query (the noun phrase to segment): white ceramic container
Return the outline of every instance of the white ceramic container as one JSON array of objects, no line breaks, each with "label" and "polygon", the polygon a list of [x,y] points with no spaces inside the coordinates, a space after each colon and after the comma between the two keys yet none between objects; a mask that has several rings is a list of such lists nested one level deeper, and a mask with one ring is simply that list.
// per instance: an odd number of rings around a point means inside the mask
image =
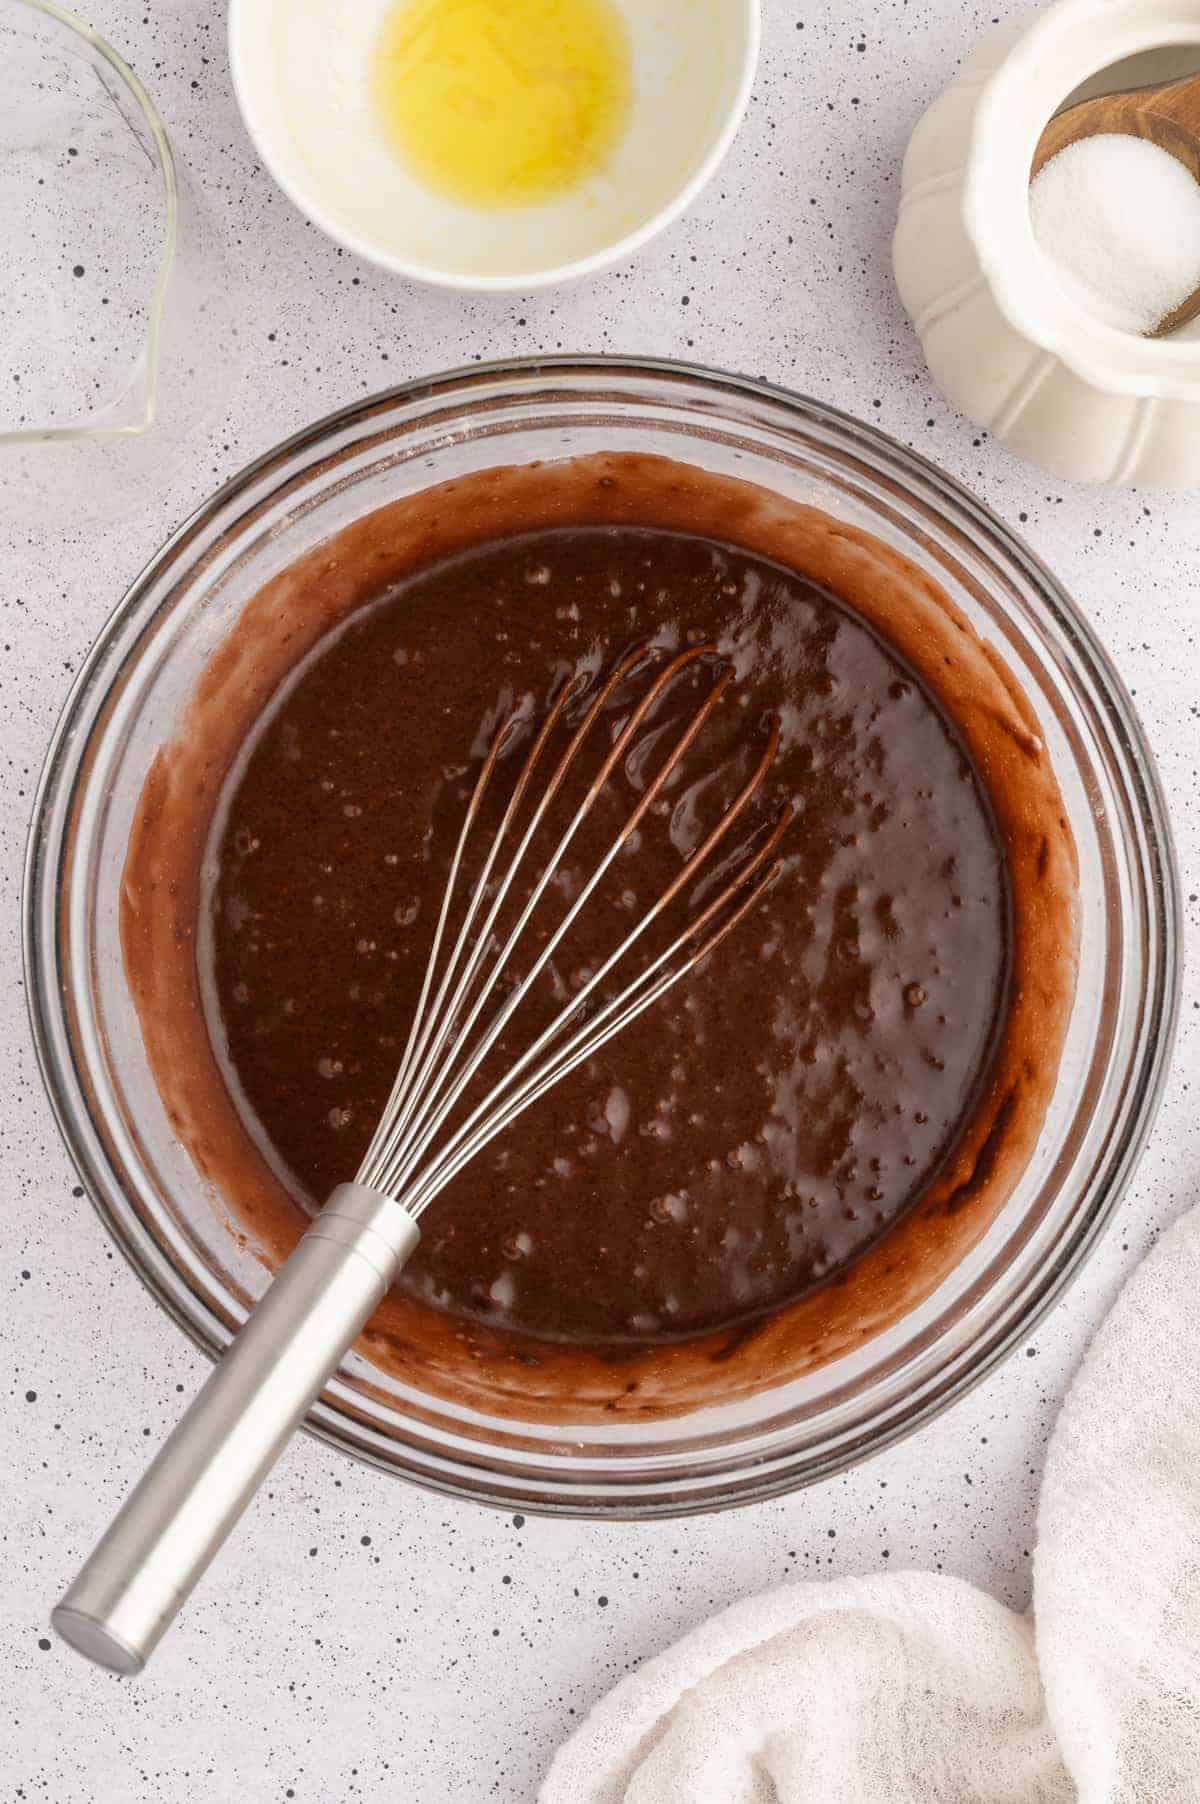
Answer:
[{"label": "white ceramic container", "polygon": [[560,200],[509,209],[481,210],[458,204],[423,187],[387,149],[373,117],[367,76],[372,45],[391,0],[231,0],[228,17],[231,69],[242,117],[259,153],[281,188],[314,223],[349,249],[398,274],[429,283],[467,290],[529,290],[587,275],[633,253],[677,217],[709,181],[733,140],[749,99],[760,43],[759,0],[615,0],[629,31],[634,93],[630,124],[606,165]]},{"label": "white ceramic container", "polygon": [[[1194,68],[1200,40],[1200,0],[1060,0],[1032,21],[1002,28],[984,41],[916,127],[905,158],[893,257],[897,282],[936,383],[961,410],[1021,455],[1061,477],[1090,482],[1183,488],[1200,486],[1200,338],[1143,339],[1108,326],[1084,309],[1056,280],[1033,236],[1028,205],[1028,175],[1041,130],[1068,96],[1114,65],[1168,46]],[[1092,87],[1133,85],[1107,76]],[[1133,81],[1152,79],[1139,64]]]}]

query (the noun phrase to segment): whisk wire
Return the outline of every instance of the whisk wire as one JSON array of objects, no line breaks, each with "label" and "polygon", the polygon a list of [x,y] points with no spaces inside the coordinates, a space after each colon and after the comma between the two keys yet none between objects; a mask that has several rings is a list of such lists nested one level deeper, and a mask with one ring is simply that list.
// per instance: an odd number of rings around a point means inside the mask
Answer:
[{"label": "whisk wire", "polygon": [[[472,1112],[444,1151],[449,1152],[489,1108],[497,1105],[503,1093],[516,1082],[522,1071],[552,1043],[674,898],[697,875],[757,791],[772,762],[779,739],[779,724],[772,720],[763,757],[709,833],[635,925],[506,1073],[505,1077]],[[589,1021],[594,1030],[642,984],[647,982],[680,947],[701,932],[719,909],[755,874],[780,838],[791,817],[791,807],[783,809],[768,839],[693,922],[617,997]],[[453,1108],[478,1064],[462,1074],[446,1103],[446,1114]],[[480,1063],[504,1025],[503,1021],[494,1025],[480,1051]],[[403,1183],[406,1171],[387,1173],[394,1182]]]},{"label": "whisk wire", "polygon": [[[482,1064],[623,847],[628,844],[724,694],[733,673],[725,664],[582,888],[523,976],[513,984],[478,1039],[472,1039],[477,1023],[569,847],[654,704],[680,672],[716,649],[705,643],[672,656],[625,720],[503,943],[495,950],[497,920],[538,828],[586,738],[619,682],[653,653],[641,646],[626,654],[603,682],[555,766],[508,865],[499,877],[482,925],[477,924],[500,854],[555,725],[588,680],[580,677],[562,688],[533,741],[473,888],[439,980],[437,974],[467,847],[500,756],[522,717],[512,715],[495,734],[476,782],[453,855],[414,1019],[393,1090],[358,1173],[358,1182],[400,1201],[415,1216],[496,1133],[670,989],[726,936],[774,878],[779,864],[761,871],[792,816],[790,808],[782,810],[766,840],[660,954],[568,1036],[567,1029],[651,924],[702,868],[760,787],[778,748],[779,722],[771,720],[763,755],[705,838],[634,926],[424,1166],[427,1153]],[[697,947],[697,938],[728,908],[728,913]],[[522,1080],[522,1073],[544,1054],[543,1062]]]},{"label": "whisk wire", "polygon": [[[482,903],[499,850],[517,814],[542,753],[561,714],[588,681],[584,672],[560,691],[529,750],[482,871],[471,892],[465,916],[429,1015],[422,1019],[429,989],[426,983],[412,1029],[418,1045],[413,1058],[424,1061],[414,1074],[410,1061],[395,1099],[396,1113],[389,1119],[391,1103],[373,1143],[375,1158],[389,1156],[412,1123],[413,1112],[425,1097],[421,1087],[439,1056],[488,947],[498,914],[535,834],[591,728],[615,687],[649,654],[644,644],[629,651],[606,677],[560,759],[532,815],[510,865],[507,880],[499,886],[486,920],[472,943],[469,933]],[[462,851],[502,749],[521,720],[517,714],[504,722],[495,736],[472,795],[450,878],[445,891],[439,923],[441,931],[449,914]],[[441,942],[440,931],[426,974],[431,980]],[[456,989],[448,1006],[445,997],[458,972]],[[469,952],[465,968],[459,974],[457,965],[464,951]],[[504,953],[492,967],[493,982],[504,961]],[[545,871],[542,890],[553,874],[554,863]],[[460,1040],[473,1023],[473,1017],[459,1035]]]},{"label": "whisk wire", "polygon": [[[414,1063],[423,1056],[431,1029],[438,1020],[449,1021],[440,1011],[455,968],[454,957],[447,966],[431,1011],[426,1012],[467,843],[497,762],[519,718],[512,715],[493,737],[471,795],[458,838],[442,897],[432,945],[405,1050],[395,1081],[362,1163],[363,1170],[373,1167],[388,1145],[404,1131],[411,1109],[405,1105]],[[586,679],[582,676],[564,686],[550,708],[535,739],[517,785],[489,849],[482,872],[471,893],[458,944],[462,945],[484,896],[491,872],[524,791],[525,783],[564,708]],[[478,949],[484,946],[486,935],[479,936]]]},{"label": "whisk wire", "polygon": [[[572,1037],[521,1085],[511,1088],[528,1058],[519,1062],[472,1111],[404,1201],[411,1214],[419,1215],[454,1176],[525,1109],[633,1021],[708,956],[744,916],[779,873],[781,861],[774,861],[717,929],[673,969],[661,970],[751,878],[771,852],[791,819],[791,810],[783,810],[768,841],[697,919],[684,928],[666,948],[616,996],[580,1026]],[[565,1007],[539,1040],[538,1051],[555,1038],[584,1002],[582,993]]]},{"label": "whisk wire", "polygon": [[[542,819],[607,700],[622,678],[654,652],[640,646],[626,655],[604,681],[555,768],[494,897],[487,917],[472,943],[470,932],[492,863],[491,859],[477,883],[432,1012],[441,1021],[411,1082],[413,1086],[380,1152],[389,1161],[401,1150],[401,1164],[388,1163],[388,1194],[394,1193],[418,1159],[475,1070],[552,955],[582,907],[688,747],[729,681],[724,670],[671,755],[530,971],[505,1002],[484,1043],[478,1047],[448,1103],[430,1120],[435,1104],[450,1083],[455,1069],[455,1055],[440,1059],[452,1030],[458,1047],[467,1045],[484,1006],[577,832],[652,706],[682,669],[714,651],[706,643],[676,655],[658,675],[628,717],[536,883],[505,943],[495,955],[464,1020],[459,1016],[491,942],[496,921]],[[506,830],[523,798],[548,735],[543,728],[526,759],[501,827]],[[441,1007],[464,950],[468,957],[449,1003]],[[567,699],[562,695],[550,713],[556,719]],[[501,740],[516,722],[501,727]]]},{"label": "whisk wire", "polygon": [[[545,812],[609,697],[623,676],[648,656],[644,647],[630,652],[606,679],[560,759],[493,900],[490,912],[472,944],[470,934],[478,901],[491,870],[491,858],[477,884],[435,1004],[435,1015],[464,950],[469,948],[465,966],[413,1082],[410,1094],[383,1149],[389,1195],[400,1189],[482,1061],[550,959],[618,851],[635,829],[724,689],[729,674],[723,671],[682,737],[535,962],[501,1006],[486,1035],[454,1082],[455,1055],[438,1062],[452,1030],[456,1046],[467,1046],[478,1018],[577,832],[656,700],[681,670],[714,650],[707,643],[676,655],[659,674],[628,717],[533,888],[503,947],[496,953],[464,1020],[458,1019],[488,947],[499,914]],[[502,825],[506,829],[523,797],[548,734],[543,729],[525,761]]]}]

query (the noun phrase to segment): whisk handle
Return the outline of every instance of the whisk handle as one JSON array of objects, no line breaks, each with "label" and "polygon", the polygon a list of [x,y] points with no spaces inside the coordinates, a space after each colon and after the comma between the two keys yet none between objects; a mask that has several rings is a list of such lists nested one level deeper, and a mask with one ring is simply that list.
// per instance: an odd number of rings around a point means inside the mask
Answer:
[{"label": "whisk handle", "polygon": [[335,1190],[154,1459],[52,1614],[53,1627],[72,1647],[104,1667],[128,1675],[139,1671],[420,1238],[415,1222],[398,1203],[353,1183]]}]

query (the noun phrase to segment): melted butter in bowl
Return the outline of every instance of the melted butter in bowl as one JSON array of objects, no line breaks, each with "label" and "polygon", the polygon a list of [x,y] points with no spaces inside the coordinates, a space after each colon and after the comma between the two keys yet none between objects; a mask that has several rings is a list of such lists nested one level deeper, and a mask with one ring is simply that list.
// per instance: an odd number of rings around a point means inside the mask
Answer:
[{"label": "melted butter in bowl", "polygon": [[278,182],[308,217],[355,252],[417,279],[463,287],[527,288],[584,275],[632,252],[679,213],[704,186],[732,141],[748,98],[758,53],[759,0],[231,0],[229,20],[231,63],[239,105],[255,145]]},{"label": "melted butter in bowl", "polygon": [[385,19],[373,51],[371,87],[383,134],[415,176],[435,191],[467,206],[492,208],[541,202],[569,192],[604,166],[626,126],[631,102],[631,55],[625,19],[612,0],[400,0]]}]

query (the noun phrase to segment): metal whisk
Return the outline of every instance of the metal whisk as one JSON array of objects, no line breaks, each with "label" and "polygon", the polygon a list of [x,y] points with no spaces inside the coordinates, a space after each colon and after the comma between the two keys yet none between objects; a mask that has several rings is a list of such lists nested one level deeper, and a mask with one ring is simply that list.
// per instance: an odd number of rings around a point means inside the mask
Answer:
[{"label": "metal whisk", "polygon": [[[418,1243],[417,1217],[495,1135],[689,973],[743,918],[779,870],[774,853],[792,813],[786,806],[718,871],[701,874],[765,781],[779,741],[778,722],[768,721],[760,756],[706,836],[606,957],[494,1082],[482,1070],[620,853],[630,847],[733,680],[709,644],[667,658],[647,647],[634,648],[594,685],[585,673],[562,686],[532,739],[490,842],[482,819],[506,754],[529,725],[519,712],[501,723],[482,762],[453,855],[417,1007],[396,1080],[354,1182],[338,1185],[109,1528],[51,1617],[59,1634],[87,1657],[123,1674],[138,1672],[292,1434]],[[518,976],[514,968],[577,835],[633,749],[648,718],[679,676],[695,666],[712,677],[667,753],[566,910]],[[650,666],[654,674],[620,723],[565,826],[554,828],[554,805],[626,684]],[[636,960],[648,930],[662,918],[668,944]],[[473,879],[467,875],[477,838],[487,846]],[[540,837],[558,832],[552,851],[538,863]],[[564,729],[570,735],[555,759],[553,744]]]}]

